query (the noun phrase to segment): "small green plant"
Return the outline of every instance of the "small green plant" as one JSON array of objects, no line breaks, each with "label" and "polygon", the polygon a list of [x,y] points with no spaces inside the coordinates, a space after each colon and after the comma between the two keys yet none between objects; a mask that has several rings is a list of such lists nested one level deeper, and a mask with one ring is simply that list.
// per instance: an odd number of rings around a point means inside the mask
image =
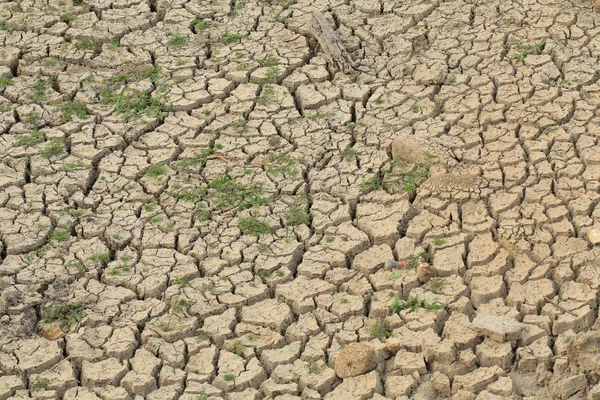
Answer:
[{"label": "small green plant", "polygon": [[266,254],[270,253],[275,254],[269,245],[263,243],[259,243],[257,247],[258,251],[262,254]]},{"label": "small green plant", "polygon": [[32,92],[27,95],[28,98],[33,101],[42,101],[46,99],[46,94],[49,89],[53,86],[54,80],[53,78],[47,78],[39,77],[32,86]]},{"label": "small green plant", "polygon": [[279,67],[270,67],[265,75],[266,78],[272,82],[276,81],[274,80],[279,77],[281,73]]},{"label": "small green plant", "polygon": [[236,340],[231,346],[228,350],[230,352],[237,355],[242,358],[244,358],[245,347],[242,344],[239,340]]},{"label": "small green plant", "polygon": [[281,137],[273,135],[274,136],[270,136],[268,139],[269,146],[273,148],[277,148],[281,145],[281,141],[282,141]]},{"label": "small green plant", "polygon": [[455,75],[449,75],[447,78],[447,83],[452,84],[456,83],[456,79],[457,80]]},{"label": "small green plant", "polygon": [[343,160],[348,161],[355,161],[358,155],[358,151],[354,148],[350,147],[345,149],[341,152],[341,156]]},{"label": "small green plant", "polygon": [[436,238],[432,240],[432,243],[437,246],[441,246],[445,244],[445,240],[440,238]]},{"label": "small green plant", "polygon": [[209,340],[210,338],[209,334],[203,330],[200,330],[197,332],[196,339],[199,343],[200,342]]},{"label": "small green plant", "polygon": [[345,304],[349,303],[349,302],[348,298],[344,297],[342,298],[341,298],[340,302],[341,304]]},{"label": "small green plant", "polygon": [[163,318],[153,323],[153,325],[154,325],[163,331],[166,332],[183,329],[184,328],[188,326],[186,325],[172,326],[171,323],[171,316],[170,314],[168,318]]},{"label": "small green plant", "polygon": [[205,283],[201,285],[200,291],[203,293],[205,292],[214,293],[216,289],[216,285],[215,284],[211,282],[212,283]]},{"label": "small green plant", "polygon": [[[263,191],[262,184],[258,183],[247,185],[238,183],[236,180],[227,175],[223,175],[204,185],[193,190],[183,191],[176,194],[176,198],[197,204],[197,214],[206,214],[208,213],[204,208],[203,202],[209,202],[215,211],[230,210],[238,209],[243,210],[258,206],[266,205],[270,203],[270,199],[262,197]],[[202,165],[202,160],[200,159],[197,164]],[[206,217],[210,218],[210,213]]]},{"label": "small green plant", "polygon": [[48,390],[50,382],[47,378],[38,378],[37,380],[30,385],[30,391],[32,392],[36,392],[42,390]]},{"label": "small green plant", "polygon": [[244,35],[237,33],[226,33],[220,38],[220,42],[223,44],[228,45],[236,43],[240,43],[241,41],[244,37]]},{"label": "small green plant", "polygon": [[444,306],[439,304],[435,301],[433,303],[429,303],[422,299],[419,299],[418,296],[409,296],[407,300],[400,300],[398,296],[394,294],[394,299],[390,307],[392,313],[398,313],[403,310],[410,310],[410,312],[414,312],[421,308],[432,311],[436,313],[440,310],[445,308]]},{"label": "small green plant", "polygon": [[325,239],[326,243],[328,243],[329,244],[334,242],[335,241],[335,237],[331,236],[326,236]]},{"label": "small green plant", "polygon": [[141,72],[133,71],[133,77],[136,81],[140,81],[145,79],[149,79],[151,83],[156,83],[159,79],[162,70],[160,66],[151,66],[142,70]]},{"label": "small green plant", "polygon": [[322,363],[323,364],[319,364],[315,362],[311,362],[308,367],[309,373],[310,374],[318,375],[322,372],[327,368],[326,364]]},{"label": "small green plant", "polygon": [[286,226],[296,226],[304,224],[305,225],[309,225],[310,221],[310,216],[304,207],[294,206],[290,206],[287,211],[285,215]]},{"label": "small green plant", "polygon": [[49,238],[53,241],[60,242],[64,242],[70,239],[70,236],[68,232],[60,230],[55,230]]},{"label": "small green plant", "polygon": [[378,97],[380,98],[377,98],[374,102],[379,105],[384,103],[384,101],[382,97]]},{"label": "small green plant", "polygon": [[411,111],[414,113],[419,113],[420,109],[419,105],[415,103],[411,108]]},{"label": "small green plant", "polygon": [[250,235],[258,237],[265,234],[269,234],[272,232],[271,228],[267,223],[263,221],[259,221],[254,218],[242,218],[239,222],[239,227],[241,231],[244,235]]},{"label": "small green plant", "polygon": [[102,104],[109,104],[113,106],[116,114],[122,116],[127,120],[136,119],[145,115],[152,118],[155,118],[161,121],[167,116],[170,108],[165,105],[166,96],[162,94],[155,96],[139,91],[131,91],[129,90],[116,94],[109,88],[104,88],[100,94]]},{"label": "small green plant", "polygon": [[2,76],[1,78],[0,76],[0,86],[10,86],[13,84],[12,79],[13,78],[7,77]]},{"label": "small green plant", "polygon": [[33,131],[28,134],[21,135],[15,143],[15,147],[26,146],[34,146],[43,142],[45,138],[45,135],[43,131]]},{"label": "small green plant", "polygon": [[299,171],[292,166],[296,163],[296,159],[292,157],[287,154],[283,153],[275,154],[277,153],[272,153],[268,156],[267,160],[269,164],[268,170],[269,174],[275,175],[276,174],[288,175],[292,177],[296,177]]},{"label": "small green plant", "polygon": [[569,344],[571,342],[572,338],[571,336],[566,336],[564,339],[564,343],[567,344]]},{"label": "small green plant", "polygon": [[179,287],[183,289],[183,288],[187,286],[187,280],[185,277],[181,276],[177,276],[173,279],[178,286],[179,284]]},{"label": "small green plant", "polygon": [[392,332],[393,330],[390,323],[385,319],[378,319],[371,324],[369,330],[371,335],[377,338],[382,342],[386,339],[392,336]]},{"label": "small green plant", "polygon": [[306,117],[308,120],[315,121],[315,120],[327,118],[330,115],[328,114],[330,113],[326,112],[317,111],[317,112],[307,115]]},{"label": "small green plant", "polygon": [[417,171],[411,172],[406,174],[400,182],[400,188],[404,193],[412,194],[416,192],[418,188],[419,184],[424,178],[430,177],[429,164],[425,164],[419,163]]},{"label": "small green plant", "polygon": [[13,13],[19,13],[23,12],[23,10],[20,4],[14,4],[9,7],[9,10]]},{"label": "small green plant", "polygon": [[274,89],[273,85],[267,84],[262,86],[262,89],[260,94],[256,101],[256,105],[265,106],[275,104],[278,102],[278,98],[277,94]]},{"label": "small green plant", "polygon": [[229,127],[233,129],[239,133],[244,133],[248,132],[247,121],[243,119],[240,119],[230,124]]},{"label": "small green plant", "polygon": [[80,119],[86,119],[89,117],[86,109],[84,104],[79,102],[68,102],[63,104],[62,109],[62,122],[68,122],[72,121],[73,115]]},{"label": "small green plant", "polygon": [[224,374],[223,379],[224,381],[229,382],[234,381],[236,377],[232,374]]},{"label": "small green plant", "polygon": [[373,191],[383,189],[384,187],[382,180],[382,178],[378,177],[373,177],[365,180],[361,182],[361,189],[364,191]]},{"label": "small green plant", "polygon": [[187,36],[179,35],[180,34],[176,34],[172,35],[168,42],[168,45],[171,46],[176,47],[180,47],[186,45],[189,39]]},{"label": "small green plant", "polygon": [[195,400],[209,400],[209,399],[207,395],[203,393],[201,393],[195,397]]},{"label": "small green plant", "polygon": [[71,172],[76,169],[90,169],[92,165],[85,163],[85,162],[81,160],[77,160],[76,162],[68,163],[61,165],[62,170],[67,172]]},{"label": "small green plant", "polygon": [[47,144],[45,148],[39,151],[39,153],[42,157],[49,158],[60,155],[65,153],[65,144],[62,139],[54,138]]},{"label": "small green plant", "polygon": [[265,269],[261,269],[259,275],[264,278],[268,278],[272,275],[271,271]]},{"label": "small green plant", "polygon": [[446,282],[441,278],[437,277],[434,277],[429,280],[425,286],[426,288],[432,292],[437,294],[442,292],[445,286]]},{"label": "small green plant", "polygon": [[108,263],[110,260],[110,253],[106,252],[101,252],[103,253],[96,253],[89,257],[89,260],[93,261],[97,261],[104,264]]},{"label": "small green plant", "polygon": [[423,262],[430,264],[434,263],[433,262],[434,256],[434,252],[424,251],[421,253],[420,252],[420,256]]},{"label": "small green plant", "polygon": [[94,48],[94,44],[92,40],[88,38],[80,38],[75,44],[75,48],[79,50],[93,50]]},{"label": "small green plant", "polygon": [[279,65],[279,59],[276,57],[271,53],[269,53],[266,57],[261,60],[258,61],[259,65],[263,67],[273,67]]},{"label": "small green plant", "polygon": [[84,215],[84,210],[79,210],[80,209],[76,210],[69,210],[69,214],[74,217],[80,217]]},{"label": "small green plant", "polygon": [[214,26],[213,22],[197,19],[196,19],[192,21],[192,25],[193,25],[196,32],[201,32],[206,30]]},{"label": "small green plant", "polygon": [[62,20],[67,23],[71,22],[76,20],[76,15],[71,13],[67,13],[62,16]]},{"label": "small green plant", "polygon": [[172,311],[175,313],[177,313],[181,312],[184,307],[188,304],[186,300],[182,298],[178,298],[174,303],[172,307]]},{"label": "small green plant", "polygon": [[115,41],[111,41],[111,42],[107,44],[107,48],[108,50],[113,51],[117,50],[119,46],[119,43]]},{"label": "small green plant", "polygon": [[159,176],[164,175],[166,171],[166,167],[162,165],[158,164],[156,164],[149,167],[146,174],[150,177],[155,178]]},{"label": "small green plant", "polygon": [[26,115],[23,120],[23,124],[24,123],[28,125],[37,125],[39,121],[40,117],[37,113],[33,112],[27,114]]},{"label": "small green plant", "polygon": [[68,303],[70,304],[63,305],[47,306],[43,308],[42,313],[42,321],[45,323],[49,323],[54,321],[58,321],[65,324],[69,326],[73,324],[81,321],[84,315],[83,309],[80,304],[74,303]]},{"label": "small green plant", "polygon": [[521,42],[517,43],[516,47],[520,52],[513,57],[518,62],[524,62],[524,59],[530,54],[541,54],[544,49],[546,43],[544,39],[544,41],[539,42],[532,45],[523,45]]},{"label": "small green plant", "polygon": [[88,270],[87,268],[81,261],[77,260],[72,260],[70,261],[64,265],[64,268],[70,268],[72,267],[78,270],[79,271],[84,272]]},{"label": "small green plant", "polygon": [[206,108],[202,110],[202,114],[206,116],[208,116],[212,114],[212,109],[211,109]]}]

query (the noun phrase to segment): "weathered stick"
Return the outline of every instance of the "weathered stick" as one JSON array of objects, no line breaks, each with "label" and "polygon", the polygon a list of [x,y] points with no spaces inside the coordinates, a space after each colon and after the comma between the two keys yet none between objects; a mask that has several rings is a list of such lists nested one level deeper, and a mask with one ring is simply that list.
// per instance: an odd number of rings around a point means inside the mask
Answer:
[{"label": "weathered stick", "polygon": [[353,72],[354,68],[354,64],[351,57],[347,52],[341,40],[335,31],[334,31],[321,12],[315,10],[314,14],[316,23],[313,21],[311,25],[311,30],[314,37],[315,37],[324,53],[327,60],[331,65],[347,74]]}]

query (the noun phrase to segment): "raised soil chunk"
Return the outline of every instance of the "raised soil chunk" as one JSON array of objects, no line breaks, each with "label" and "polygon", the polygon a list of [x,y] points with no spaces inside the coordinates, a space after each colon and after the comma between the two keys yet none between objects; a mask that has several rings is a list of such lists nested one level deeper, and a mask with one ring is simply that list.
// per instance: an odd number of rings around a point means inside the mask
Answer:
[{"label": "raised soil chunk", "polygon": [[372,346],[362,343],[352,343],[344,347],[335,360],[334,368],[337,376],[343,379],[364,374],[376,368],[378,363],[377,357]]}]

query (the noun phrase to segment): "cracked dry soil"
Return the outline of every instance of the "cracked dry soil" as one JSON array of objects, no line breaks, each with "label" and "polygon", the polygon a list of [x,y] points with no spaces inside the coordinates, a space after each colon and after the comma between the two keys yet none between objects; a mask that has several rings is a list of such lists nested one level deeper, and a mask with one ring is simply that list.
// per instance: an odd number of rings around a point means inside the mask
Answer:
[{"label": "cracked dry soil", "polygon": [[[164,400],[251,399],[600,399],[599,248],[594,246],[600,227],[600,16],[589,1],[369,0],[174,0],[0,0],[0,399]],[[334,71],[309,31],[314,11],[321,11],[343,41],[357,66],[353,74]]]}]

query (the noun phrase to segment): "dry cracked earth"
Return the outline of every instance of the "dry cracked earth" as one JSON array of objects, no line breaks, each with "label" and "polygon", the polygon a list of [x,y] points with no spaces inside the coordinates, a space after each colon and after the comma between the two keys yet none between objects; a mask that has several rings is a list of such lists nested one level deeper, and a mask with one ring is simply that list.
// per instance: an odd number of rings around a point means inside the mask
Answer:
[{"label": "dry cracked earth", "polygon": [[[600,323],[597,318],[600,278],[600,182],[600,17],[587,2],[552,1],[326,0],[229,1],[217,0],[2,0],[0,12],[0,399],[162,400],[257,399],[600,399]],[[352,73],[336,71],[311,33],[314,11],[322,12],[355,60]]]}]

